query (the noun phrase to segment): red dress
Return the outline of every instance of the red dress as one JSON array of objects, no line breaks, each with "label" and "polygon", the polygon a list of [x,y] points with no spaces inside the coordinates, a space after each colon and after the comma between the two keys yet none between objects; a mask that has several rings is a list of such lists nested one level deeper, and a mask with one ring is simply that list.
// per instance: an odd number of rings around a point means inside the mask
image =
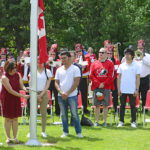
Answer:
[{"label": "red dress", "polygon": [[[13,95],[8,92],[2,84],[1,97],[3,109],[3,116],[7,118],[13,119],[14,118],[20,117],[22,113],[20,112],[22,112],[21,109],[21,103],[20,98]],[[17,73],[13,74],[15,75],[10,75],[6,73],[5,75],[9,80],[9,82],[11,86],[13,89],[14,90],[17,92],[19,92],[20,87],[19,80],[19,74]]]}]

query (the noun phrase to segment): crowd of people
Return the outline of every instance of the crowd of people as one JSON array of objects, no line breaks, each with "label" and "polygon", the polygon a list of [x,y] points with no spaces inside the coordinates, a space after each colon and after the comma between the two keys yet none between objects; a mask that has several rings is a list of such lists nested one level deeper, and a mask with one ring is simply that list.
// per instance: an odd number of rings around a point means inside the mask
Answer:
[{"label": "crowd of people", "polygon": [[[142,102],[142,107],[145,106],[146,100],[146,95],[149,88],[150,60],[150,54],[145,53],[145,45],[144,40],[139,40],[137,46],[138,51],[134,51],[132,46],[130,46],[124,50],[124,56],[122,60],[114,56],[114,46],[107,39],[104,43],[104,47],[98,51],[98,58],[94,53],[93,48],[90,46],[86,52],[80,43],[75,45],[75,50],[66,51],[66,50],[62,48],[60,49],[61,53],[59,55],[58,51],[57,44],[52,45],[48,52],[49,58],[47,62],[39,65],[39,57],[37,63],[37,103],[40,104],[40,111],[42,119],[42,129],[41,136],[47,138],[46,129],[46,122],[47,106],[49,99],[47,90],[50,90],[54,97],[53,105],[55,105],[55,115],[61,115],[63,127],[63,133],[61,137],[65,137],[69,135],[68,120],[68,106],[70,107],[73,124],[78,137],[82,138],[80,121],[77,108],[78,104],[78,94],[81,93],[83,109],[84,114],[89,114],[88,106],[89,102],[88,97],[88,89],[90,81],[91,83],[91,89],[93,92],[93,105],[96,106],[95,113],[95,126],[100,126],[99,122],[100,106],[103,105],[103,127],[107,127],[107,121],[108,107],[110,104],[110,96],[112,91],[114,111],[116,113],[118,112],[117,107],[119,105],[118,98],[120,99],[120,119],[118,127],[122,127],[124,123],[125,108],[127,96],[130,100],[131,112],[131,127],[136,128],[136,97],[140,95]],[[28,48],[22,52],[21,51],[16,63],[12,54],[8,57],[6,48],[2,48],[0,53],[1,57],[0,65],[1,75],[1,81],[2,85],[1,89],[0,102],[2,105],[3,115],[5,118],[5,127],[7,138],[6,143],[11,143],[10,131],[12,127],[13,133],[13,138],[16,144],[20,141],[16,138],[18,126],[18,119],[21,115],[21,103],[18,97],[22,97],[29,99],[30,73],[30,49]],[[28,104],[28,115],[30,115],[30,100],[27,100]],[[27,95],[23,95],[19,93],[19,90],[24,90]],[[104,96],[100,101],[100,96]]]}]

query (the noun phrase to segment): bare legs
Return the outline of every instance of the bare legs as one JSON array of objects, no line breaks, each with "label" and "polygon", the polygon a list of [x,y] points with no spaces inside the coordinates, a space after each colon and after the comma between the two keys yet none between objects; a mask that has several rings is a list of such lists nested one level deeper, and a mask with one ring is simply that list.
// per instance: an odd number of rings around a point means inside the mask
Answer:
[{"label": "bare legs", "polygon": [[96,122],[98,122],[100,113],[100,109],[101,108],[97,107],[96,106],[95,113]]},{"label": "bare legs", "polygon": [[18,128],[18,118],[14,118],[16,119],[13,119],[12,124],[13,135],[14,139],[16,139]]},{"label": "bare legs", "polygon": [[8,118],[5,118],[5,129],[7,137],[7,139],[10,139],[10,130],[12,122],[12,120]]},{"label": "bare legs", "polygon": [[16,141],[16,139],[18,128],[18,118],[11,119],[9,118],[5,118],[5,129],[7,137],[7,141],[9,144],[10,136],[10,132],[12,126],[13,133],[13,137]]},{"label": "bare legs", "polygon": [[108,106],[103,106],[103,121],[106,122],[108,110]]},{"label": "bare legs", "polygon": [[[109,106],[103,106],[103,120],[105,123],[107,119],[108,107]],[[98,107],[96,107],[95,112],[95,116],[96,122],[98,122],[100,113],[100,108]]]}]

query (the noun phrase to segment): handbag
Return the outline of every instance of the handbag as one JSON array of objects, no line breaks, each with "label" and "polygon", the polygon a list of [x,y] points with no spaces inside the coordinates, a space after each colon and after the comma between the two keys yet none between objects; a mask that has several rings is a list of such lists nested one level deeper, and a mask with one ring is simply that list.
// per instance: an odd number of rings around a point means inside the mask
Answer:
[{"label": "handbag", "polygon": [[81,125],[84,126],[94,126],[94,125],[91,120],[85,117],[84,116],[83,114],[81,120]]}]

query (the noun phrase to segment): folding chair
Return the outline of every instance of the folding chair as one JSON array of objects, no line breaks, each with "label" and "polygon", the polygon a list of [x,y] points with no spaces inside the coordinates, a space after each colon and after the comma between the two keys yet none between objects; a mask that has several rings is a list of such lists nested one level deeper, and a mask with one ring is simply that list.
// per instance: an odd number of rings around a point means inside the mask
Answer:
[{"label": "folding chair", "polygon": [[[137,110],[137,116],[136,123],[138,126],[138,114],[140,107],[139,94],[138,95],[136,98],[136,106],[135,106]],[[127,96],[125,109],[131,109],[131,106],[129,105],[130,101],[129,96]],[[117,113],[116,124],[117,126],[118,120],[118,112],[120,114],[120,105],[118,106],[117,107]],[[140,112],[140,117],[141,115],[141,110]],[[119,111],[118,111],[118,110],[119,110]]]},{"label": "folding chair", "polygon": [[[24,124],[26,124],[26,112],[27,104],[27,100],[25,98],[21,97],[20,101],[21,100],[22,116],[23,116],[24,113],[23,125]],[[20,94],[26,95],[26,92],[22,90],[18,91],[20,92]]]},{"label": "folding chair", "polygon": [[150,109],[150,88],[147,93],[146,99],[146,103],[144,107],[143,108],[143,127],[145,126],[145,122],[146,118],[145,120],[146,116],[145,113],[145,109]]},{"label": "folding chair", "polygon": [[[111,109],[111,127],[112,125],[112,117],[113,107],[112,96],[112,92],[110,92],[110,106],[109,104],[108,109]],[[90,121],[92,117],[92,113],[93,109],[96,109],[96,106],[91,106]],[[104,109],[103,108],[103,106],[99,106],[100,110]]]},{"label": "folding chair", "polygon": [[[47,109],[50,109],[50,123],[51,125],[54,120],[53,112],[53,108],[52,103],[51,94],[50,90],[48,90],[48,94],[49,100],[47,105]],[[37,109],[40,109],[40,104],[38,104]],[[39,113],[38,115],[40,115]]]}]

